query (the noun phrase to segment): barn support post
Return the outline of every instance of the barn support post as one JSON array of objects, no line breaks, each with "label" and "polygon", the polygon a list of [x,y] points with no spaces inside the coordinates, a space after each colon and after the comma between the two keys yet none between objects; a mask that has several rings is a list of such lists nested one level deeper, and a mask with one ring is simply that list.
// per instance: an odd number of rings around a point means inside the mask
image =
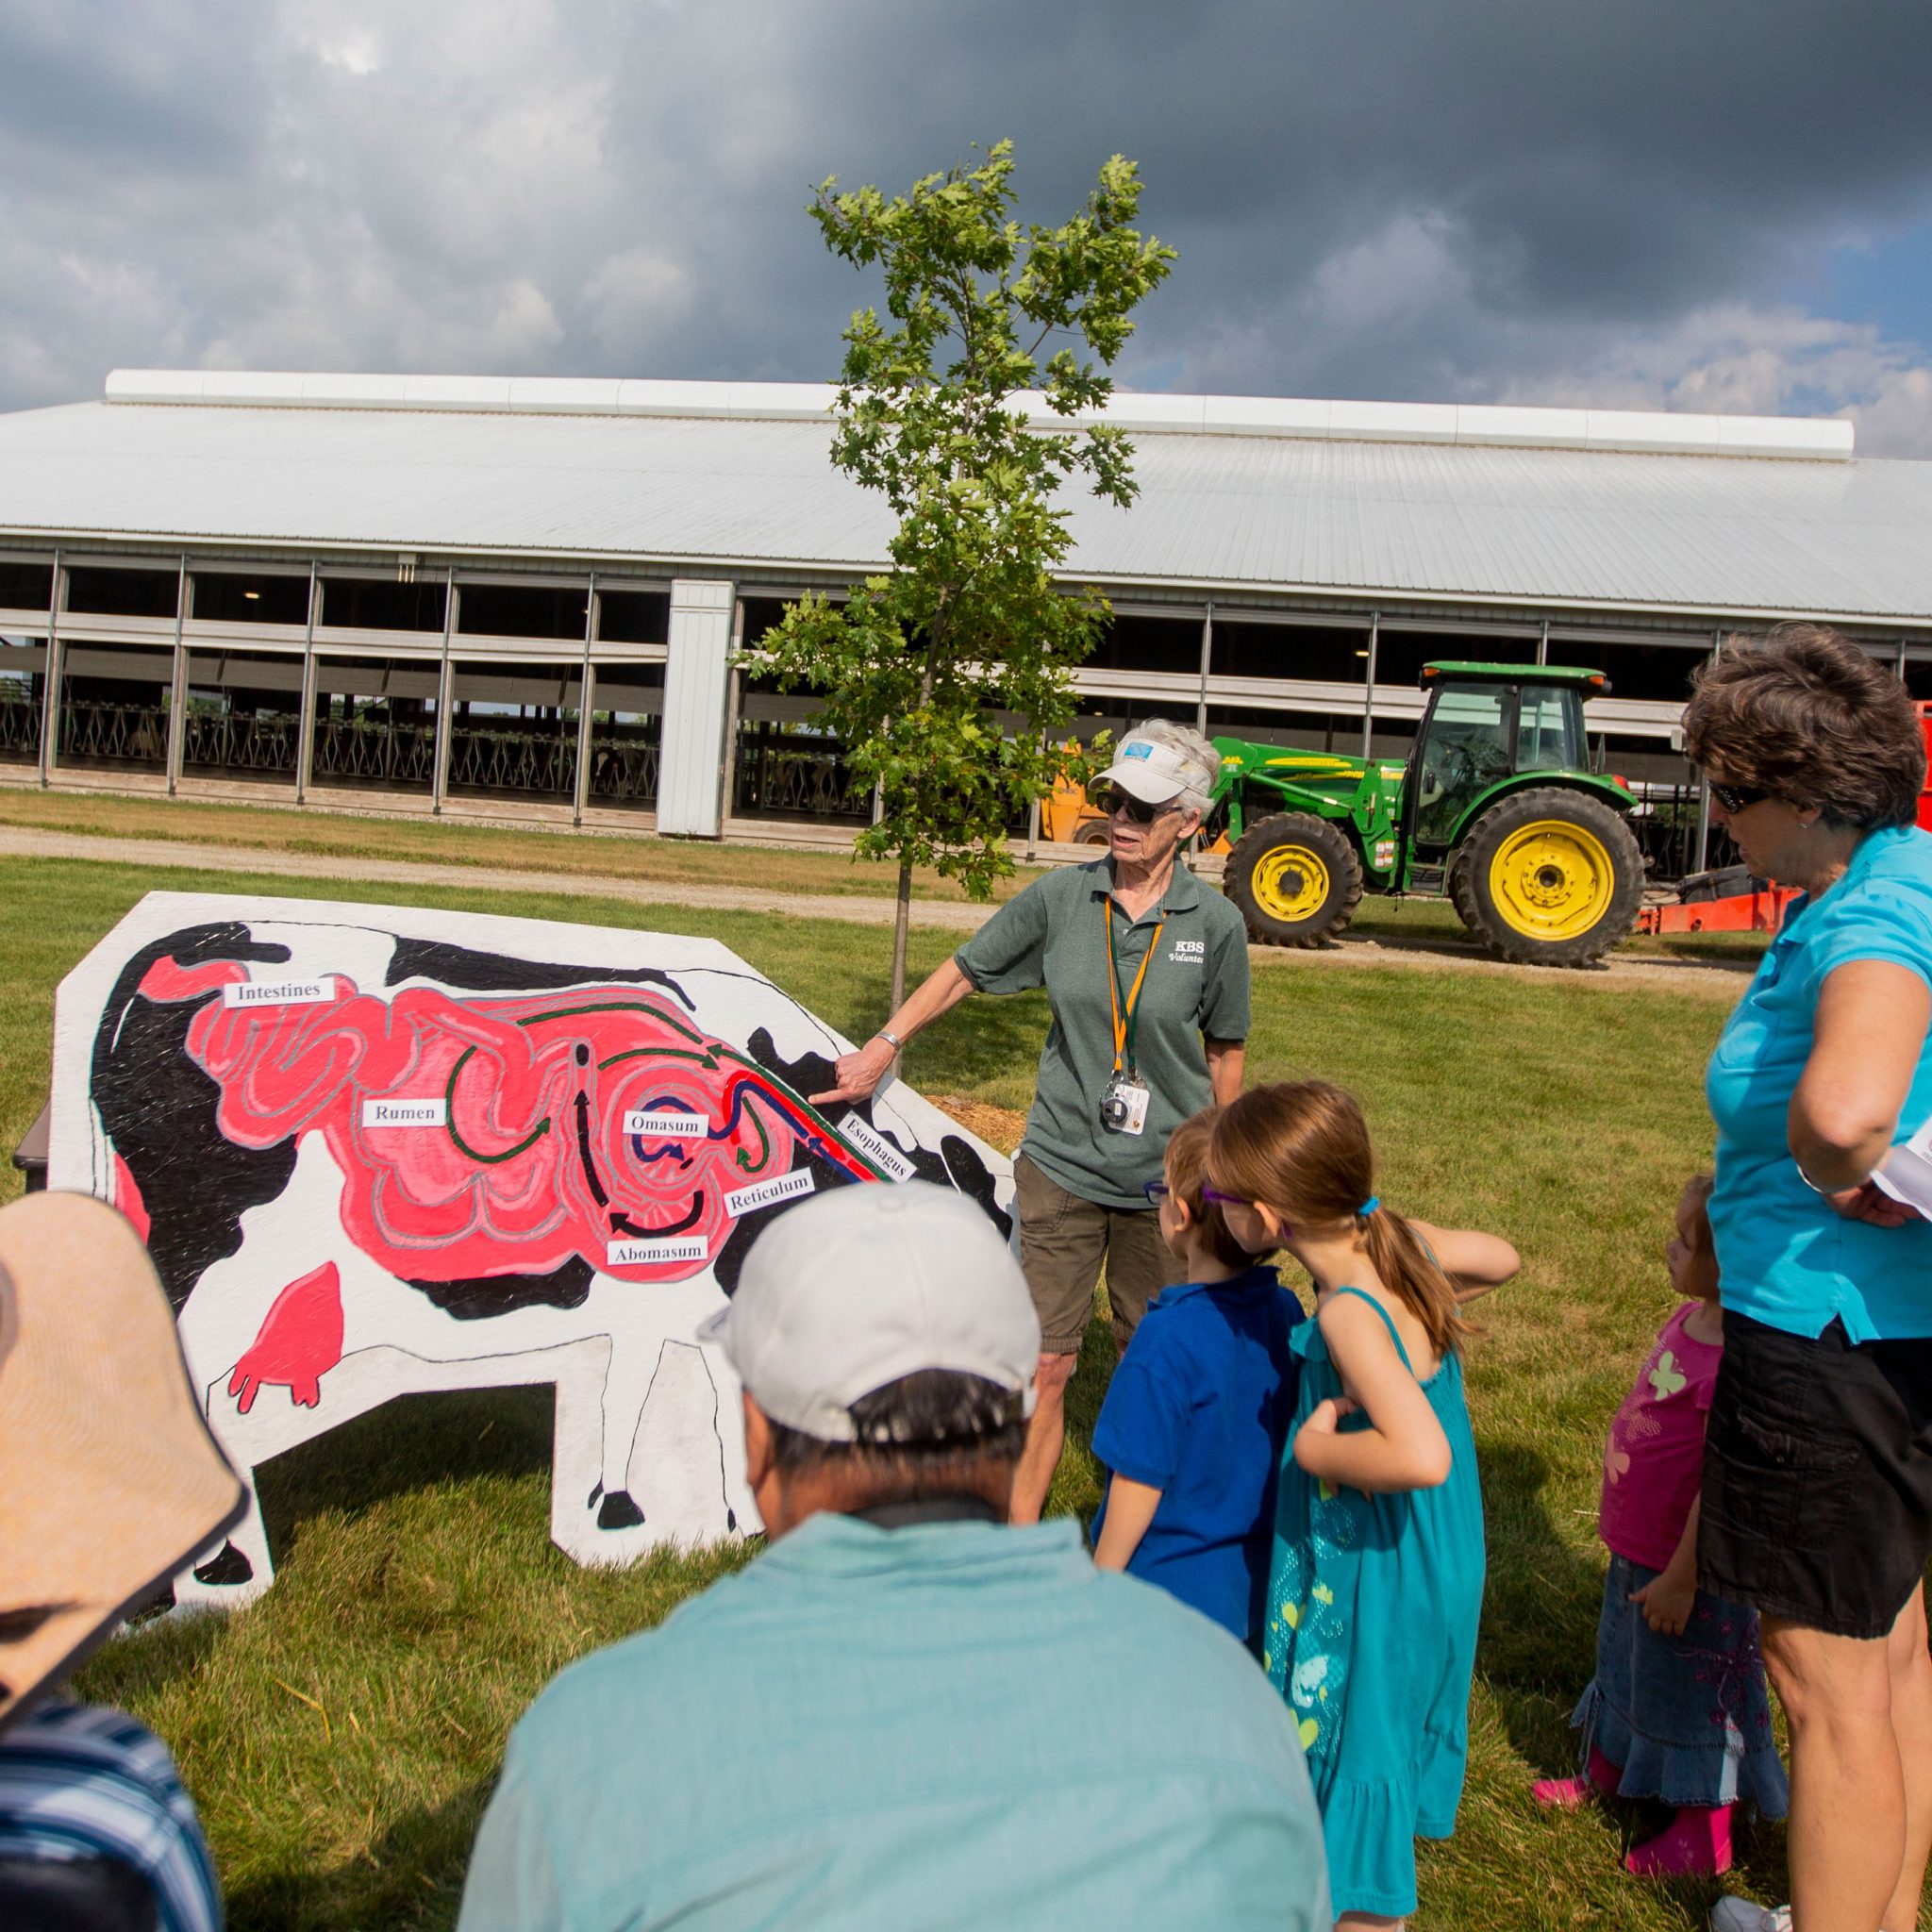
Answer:
[{"label": "barn support post", "polygon": [[170,797],[175,796],[182,767],[185,744],[185,720],[188,688],[188,675],[185,622],[192,589],[186,554],[179,558],[165,752],[166,791]]},{"label": "barn support post", "polygon": [[[1696,837],[1695,864],[1690,870],[1699,874],[1708,869],[1708,849],[1710,826],[1710,795],[1707,778],[1699,772],[1699,808]],[[1719,630],[1713,633],[1711,655],[1713,660],[1723,653],[1723,631]]]},{"label": "barn support post", "polygon": [[1210,598],[1206,605],[1202,626],[1195,728],[1205,735],[1207,731],[1208,681],[1210,675],[1213,632],[1213,605]]},{"label": "barn support post", "polygon": [[432,816],[441,815],[446,791],[453,728],[452,705],[453,680],[452,649],[459,592],[454,579],[454,565],[449,565],[445,574],[445,613],[441,642],[436,709],[432,790]]},{"label": "barn support post", "polygon": [[1379,621],[1379,610],[1372,613],[1367,650],[1366,677],[1363,709],[1362,756],[1365,761],[1372,757],[1373,721],[1377,665]]},{"label": "barn support post", "polygon": [[64,569],[60,550],[56,546],[50,580],[46,653],[42,694],[42,713],[39,750],[39,781],[42,789],[46,790],[57,765],[62,673],[62,649],[58,636],[59,621],[64,606]]},{"label": "barn support post", "polygon": [[311,558],[302,664],[295,776],[295,804],[305,804],[312,779],[317,687],[317,668],[314,647],[314,634],[318,619],[320,584],[317,564]]},{"label": "barn support post", "polygon": [[581,828],[588,801],[593,718],[594,684],[592,647],[600,624],[600,606],[595,571],[591,571],[588,585],[579,696],[579,712],[574,792],[573,825]]}]

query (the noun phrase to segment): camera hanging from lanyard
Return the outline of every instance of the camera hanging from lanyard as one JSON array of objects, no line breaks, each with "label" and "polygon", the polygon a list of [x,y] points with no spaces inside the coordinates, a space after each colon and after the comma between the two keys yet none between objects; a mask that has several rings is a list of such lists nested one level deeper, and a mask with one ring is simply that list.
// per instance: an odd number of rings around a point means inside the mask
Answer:
[{"label": "camera hanging from lanyard", "polygon": [[1123,1008],[1113,934],[1113,903],[1110,897],[1102,900],[1107,927],[1109,992],[1115,1050],[1112,1075],[1102,1095],[1099,1111],[1102,1126],[1108,1131],[1136,1136],[1144,1133],[1151,1099],[1151,1090],[1136,1071],[1134,1045],[1140,999],[1147,971],[1156,951],[1165,921],[1164,910],[1157,924]]}]

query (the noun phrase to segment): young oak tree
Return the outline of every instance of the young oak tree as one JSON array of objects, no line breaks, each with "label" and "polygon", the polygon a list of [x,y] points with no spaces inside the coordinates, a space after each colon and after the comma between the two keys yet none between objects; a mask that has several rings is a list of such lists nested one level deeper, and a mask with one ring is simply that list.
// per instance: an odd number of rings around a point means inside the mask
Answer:
[{"label": "young oak tree", "polygon": [[1091,358],[1110,366],[1132,332],[1131,309],[1167,276],[1175,252],[1133,228],[1141,186],[1134,162],[1115,155],[1080,212],[1058,228],[1015,220],[1010,141],[988,148],[981,166],[928,175],[889,201],[875,186],[841,193],[830,176],[808,205],[829,249],[857,267],[880,269],[892,326],[864,308],[850,322],[835,408],[832,461],[860,484],[882,493],[897,518],[889,575],[867,578],[841,608],[820,596],[795,602],[757,647],[754,659],[786,690],[803,685],[824,693],[824,725],[843,743],[854,784],[876,791],[880,814],[855,841],[856,856],[899,863],[891,1006],[903,1001],[912,868],[930,863],[981,900],[1011,867],[1006,828],[1065,776],[1088,777],[1092,758],[1056,741],[1074,714],[1070,669],[1089,653],[1108,608],[1096,592],[1070,597],[1053,580],[1072,547],[1065,510],[1052,501],[1064,478],[1085,475],[1098,496],[1123,507],[1134,498],[1129,441],[1106,425],[1051,426],[1051,417],[1091,416],[1112,391]]}]

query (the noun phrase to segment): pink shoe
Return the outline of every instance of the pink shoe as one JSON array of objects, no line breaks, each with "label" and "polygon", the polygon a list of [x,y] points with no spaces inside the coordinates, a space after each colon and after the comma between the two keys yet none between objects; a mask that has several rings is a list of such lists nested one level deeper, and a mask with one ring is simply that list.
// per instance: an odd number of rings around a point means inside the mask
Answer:
[{"label": "pink shoe", "polygon": [[1733,1854],[1731,1831],[1732,1806],[1714,1808],[1680,1807],[1672,1823],[1662,1833],[1633,1848],[1623,1862],[1634,1875],[1648,1877],[1715,1876],[1730,1871]]},{"label": "pink shoe", "polygon": [[1596,1788],[1587,1776],[1577,1775],[1561,1779],[1542,1779],[1532,1784],[1531,1792],[1533,1800],[1543,1808],[1571,1811],[1579,1809],[1596,1795]]},{"label": "pink shoe", "polygon": [[1585,1774],[1568,1778],[1538,1780],[1532,1787],[1532,1797],[1539,1806],[1546,1808],[1574,1811],[1598,1795],[1616,1795],[1621,1780],[1621,1770],[1592,1745]]}]

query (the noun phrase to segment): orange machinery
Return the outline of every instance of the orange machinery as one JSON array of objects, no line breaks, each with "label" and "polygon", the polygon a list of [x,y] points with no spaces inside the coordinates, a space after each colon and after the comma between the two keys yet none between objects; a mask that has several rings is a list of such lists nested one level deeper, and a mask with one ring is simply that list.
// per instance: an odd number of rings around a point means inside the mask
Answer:
[{"label": "orange machinery", "polygon": [[[1932,829],[1932,770],[1928,770],[1927,787],[1921,792],[1916,822],[1923,828]],[[1917,705],[1922,729],[1928,748],[1928,758],[1932,758],[1932,702],[1921,702]]]},{"label": "orange machinery", "polygon": [[[1676,903],[1648,906],[1641,909],[1636,930],[1652,933],[1712,931],[1775,931],[1781,922],[1787,903],[1797,894],[1793,889],[1750,884],[1742,891],[1719,891],[1717,882],[1726,880],[1726,874],[1706,874],[1683,883],[1692,895]],[[1928,769],[1928,781],[1918,801],[1917,824],[1932,831],[1932,769]],[[1932,702],[1921,701],[1916,706],[1928,751],[1928,764],[1932,764]],[[1742,867],[1726,869],[1728,873],[1741,874]]]}]

